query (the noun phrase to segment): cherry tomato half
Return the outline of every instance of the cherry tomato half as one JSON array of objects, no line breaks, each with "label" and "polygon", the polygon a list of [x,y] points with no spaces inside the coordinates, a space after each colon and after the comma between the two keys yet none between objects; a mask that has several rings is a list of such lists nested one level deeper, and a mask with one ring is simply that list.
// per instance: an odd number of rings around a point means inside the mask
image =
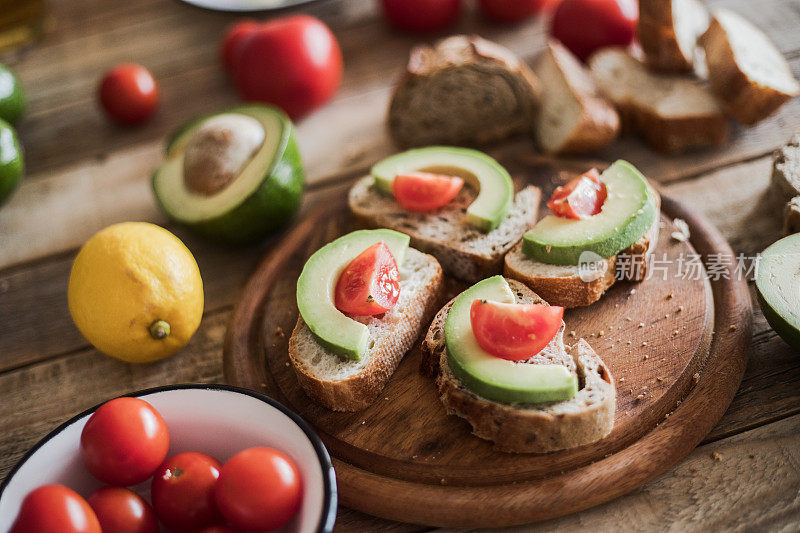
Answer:
[{"label": "cherry tomato half", "polygon": [[400,295],[399,272],[396,260],[387,246],[382,241],[369,247],[349,263],[340,275],[335,288],[334,298],[336,307],[343,312],[359,316],[370,316],[384,313],[395,305]]},{"label": "cherry tomato half", "polygon": [[563,0],[555,10],[552,22],[552,35],[559,40],[578,57],[585,62],[596,49],[609,46],[628,46],[634,40],[638,18],[638,3],[634,0]]},{"label": "cherry tomato half", "polygon": [[271,103],[281,108],[293,118],[299,117],[322,105],[332,97],[341,82],[343,67],[341,51],[338,42],[330,30],[322,21],[308,15],[296,15],[270,21],[260,26],[242,45],[241,55],[236,70],[235,81],[240,94],[245,100]]},{"label": "cherry tomato half", "polygon": [[538,353],[551,341],[561,327],[564,307],[535,304],[512,304],[476,299],[470,308],[470,318],[473,332],[478,343],[486,352],[501,358],[511,360],[525,360]]},{"label": "cherry tomato half", "polygon": [[514,1],[504,0],[480,0],[480,6],[482,15],[493,22],[504,24],[510,24],[519,22],[542,11],[551,7],[549,4],[553,0],[518,0]]},{"label": "cherry tomato half", "polygon": [[581,176],[572,180],[564,186],[557,187],[547,204],[554,215],[566,218],[579,219],[597,214],[601,211],[607,196],[607,189],[605,184],[601,181],[599,171],[592,169]]},{"label": "cherry tomato half", "polygon": [[431,211],[439,208],[447,204],[456,196],[463,186],[463,178],[424,172],[415,172],[407,174],[401,174],[396,176],[393,183],[393,194],[400,205],[407,209],[415,211]]},{"label": "cherry tomato half", "polygon": [[28,494],[23,501],[18,515],[9,533],[102,533],[100,524],[93,510],[83,498],[71,489],[61,485],[46,485],[36,489]]},{"label": "cherry tomato half", "polygon": [[220,510],[224,516],[234,527],[245,530],[268,531],[282,526],[291,520],[301,506],[303,492],[300,473],[291,459],[285,454],[275,449],[264,447],[256,447],[239,452],[223,466],[215,491],[216,500]]},{"label": "cherry tomato half", "polygon": [[151,506],[142,498],[131,490],[121,487],[104,487],[94,492],[87,500],[95,513],[103,531],[117,533],[159,533],[158,520]]},{"label": "cherry tomato half", "polygon": [[125,63],[119,65],[105,75],[99,87],[99,96],[101,104],[110,118],[123,125],[134,125],[144,122],[152,116],[158,106],[160,96],[158,86],[151,73],[142,65]]},{"label": "cherry tomato half", "polygon": [[135,485],[144,481],[150,477],[165,459],[169,446],[169,435],[167,426],[160,414],[147,402],[138,398],[122,397],[110,401],[102,405],[88,420],[81,434],[80,451],[84,464],[91,474],[108,485],[126,486]]},{"label": "cherry tomato half", "polygon": [[157,515],[168,528],[175,530],[194,530],[222,522],[214,497],[214,488],[219,477],[221,463],[209,455],[195,452],[185,452],[167,459],[154,475],[151,485],[151,499]]},{"label": "cherry tomato half", "polygon": [[461,0],[382,0],[383,11],[392,26],[399,30],[417,33],[423,33],[440,31],[448,28],[454,24],[458,17],[461,7]]},{"label": "cherry tomato half", "polygon": [[224,36],[222,41],[220,53],[223,66],[229,73],[235,73],[239,63],[245,42],[256,32],[260,25],[256,20],[244,20],[236,23],[229,27]]}]

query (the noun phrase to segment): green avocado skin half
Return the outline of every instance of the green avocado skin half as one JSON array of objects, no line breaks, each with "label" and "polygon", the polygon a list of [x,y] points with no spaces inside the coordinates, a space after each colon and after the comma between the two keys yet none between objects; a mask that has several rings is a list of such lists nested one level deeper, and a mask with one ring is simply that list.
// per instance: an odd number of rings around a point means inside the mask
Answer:
[{"label": "green avocado skin half", "polygon": [[17,76],[8,68],[0,63],[0,117],[6,121],[13,124],[17,122],[24,112],[26,107],[26,100],[23,88]]},{"label": "green avocado skin half", "polygon": [[184,137],[208,118],[224,113],[246,113],[251,109],[268,108],[270,112],[279,114],[284,127],[280,144],[270,166],[266,169],[259,186],[242,201],[217,217],[196,221],[183,220],[179,213],[171,212],[160,197],[156,181],[159,170],[153,174],[152,185],[155,196],[162,210],[169,216],[196,233],[218,243],[240,246],[255,243],[287,224],[297,212],[301,203],[305,180],[305,173],[292,122],[281,110],[267,106],[241,106],[209,115],[191,121],[177,130],[168,141],[166,152],[169,156]]},{"label": "green avocado skin half", "polygon": [[800,352],[800,270],[800,234],[793,234],[778,241],[769,247],[762,253],[759,263],[755,286],[758,301],[762,311],[769,324],[782,339],[796,350]]},{"label": "green avocado skin half", "polygon": [[13,127],[5,121],[0,118],[0,206],[4,203],[18,187],[24,175],[24,162],[22,150],[16,133]]}]

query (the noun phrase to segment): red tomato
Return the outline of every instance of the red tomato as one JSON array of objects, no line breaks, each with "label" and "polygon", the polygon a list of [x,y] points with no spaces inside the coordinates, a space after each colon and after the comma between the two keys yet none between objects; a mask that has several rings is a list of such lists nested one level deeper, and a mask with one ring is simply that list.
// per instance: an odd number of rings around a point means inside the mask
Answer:
[{"label": "red tomato", "polygon": [[479,345],[490,354],[507,360],[525,360],[538,353],[552,340],[561,326],[564,311],[563,307],[534,304],[509,304],[476,299],[471,306],[470,316],[473,332]]},{"label": "red tomato", "polygon": [[564,186],[557,187],[547,204],[551,211],[557,216],[574,219],[579,219],[598,214],[601,210],[607,196],[607,190],[605,184],[601,181],[599,171],[592,169],[581,176],[572,180]]},{"label": "red tomato", "polygon": [[302,487],[300,473],[291,459],[280,451],[265,447],[256,447],[239,452],[223,466],[215,491],[216,500],[220,510],[224,516],[234,527],[249,531],[268,531],[282,526],[291,520],[300,507],[302,500]]},{"label": "red tomato", "polygon": [[400,205],[407,209],[415,211],[429,211],[437,209],[447,204],[458,194],[464,183],[461,178],[424,172],[415,172],[407,174],[401,174],[396,176],[393,183],[393,194]]},{"label": "red tomato", "polygon": [[94,511],[104,532],[123,533],[159,533],[159,528],[157,518],[151,506],[137,494],[127,488],[119,487],[104,487],[94,492],[87,500]]},{"label": "red tomato", "polygon": [[480,0],[481,13],[488,19],[494,22],[505,24],[515,23],[521,21],[546,9],[550,8],[549,4],[550,0]]},{"label": "red tomato", "polygon": [[448,28],[453,25],[458,17],[461,6],[461,0],[382,0],[384,14],[393,26],[399,30],[420,33],[440,31]]},{"label": "red tomato", "polygon": [[552,35],[559,40],[578,57],[584,61],[597,49],[608,46],[628,46],[634,40],[638,18],[638,6],[635,0],[563,0],[555,10],[552,22]]},{"label": "red tomato", "polygon": [[46,485],[36,489],[28,494],[23,501],[18,515],[9,533],[102,533],[100,524],[94,512],[86,501],[79,495],[67,487],[60,485]]},{"label": "red tomato", "polygon": [[154,475],[151,485],[151,499],[156,512],[161,521],[169,528],[175,530],[193,530],[222,522],[214,497],[214,488],[219,477],[221,463],[212,457],[205,454],[194,452],[186,452],[167,459]]},{"label": "red tomato", "polygon": [[249,20],[239,21],[228,28],[223,38],[220,52],[223,65],[228,72],[234,73],[238,65],[244,45],[249,38],[253,35],[260,26],[257,21]]},{"label": "red tomato", "polygon": [[389,249],[382,241],[369,247],[350,262],[339,277],[335,289],[335,305],[340,311],[359,316],[370,316],[384,313],[393,307],[396,303],[400,295],[399,273],[396,261]]},{"label": "red tomato", "polygon": [[150,477],[165,459],[169,446],[169,436],[167,426],[160,414],[147,402],[138,398],[122,397],[110,401],[102,405],[88,420],[81,434],[80,451],[84,464],[91,474],[104,483],[121,486],[137,485]]},{"label": "red tomato", "polygon": [[330,99],[341,82],[343,68],[341,51],[338,42],[330,30],[322,21],[308,15],[296,15],[270,21],[260,26],[243,44],[235,79],[239,92],[245,100],[271,103],[283,109],[293,118],[297,118],[322,105]]},{"label": "red tomato", "polygon": [[99,96],[101,104],[110,118],[123,125],[135,125],[145,121],[153,115],[158,105],[160,96],[157,84],[151,73],[142,65],[125,63],[119,65],[105,75],[99,88]]}]

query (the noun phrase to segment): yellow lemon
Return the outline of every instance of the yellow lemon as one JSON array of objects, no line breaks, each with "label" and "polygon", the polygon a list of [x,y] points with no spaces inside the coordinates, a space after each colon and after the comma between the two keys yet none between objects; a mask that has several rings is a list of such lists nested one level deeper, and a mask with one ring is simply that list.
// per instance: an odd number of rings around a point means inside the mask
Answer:
[{"label": "yellow lemon", "polygon": [[86,339],[100,351],[124,361],[140,363],[154,361],[172,355],[185,346],[200,324],[204,302],[202,281],[196,261],[184,244],[170,232],[156,225],[140,222],[126,222],[107,227],[90,238],[78,253],[71,270],[68,291],[69,309],[75,324]]}]

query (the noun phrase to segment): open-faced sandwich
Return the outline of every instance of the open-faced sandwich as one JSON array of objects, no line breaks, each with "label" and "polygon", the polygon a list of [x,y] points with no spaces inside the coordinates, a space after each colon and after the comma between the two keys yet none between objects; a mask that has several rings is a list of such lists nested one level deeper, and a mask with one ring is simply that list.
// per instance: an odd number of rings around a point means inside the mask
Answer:
[{"label": "open-faced sandwich", "polygon": [[539,221],[505,257],[505,275],[525,284],[552,305],[571,307],[587,305],[597,301],[617,279],[644,280],[647,271],[648,257],[657,245],[659,225],[660,198],[640,172],[628,162],[618,160],[601,174],[593,169],[556,190],[547,204],[552,213]]},{"label": "open-faced sandwich", "polygon": [[492,441],[497,450],[521,453],[543,453],[590,444],[608,435],[613,427],[616,402],[616,393],[612,378],[606,366],[585,340],[581,339],[569,349],[564,344],[563,308],[549,305],[536,294],[520,283],[497,275],[479,282],[457,296],[437,314],[424,340],[421,372],[435,378],[441,401],[449,412],[468,420],[476,436]]},{"label": "open-faced sandwich", "polygon": [[374,401],[432,316],[439,302],[443,273],[435,258],[409,247],[409,237],[396,231],[380,229],[353,231],[320,248],[308,259],[297,282],[297,302],[300,315],[289,342],[289,356],[300,384],[311,398],[332,410],[353,411],[363,409]]},{"label": "open-faced sandwich", "polygon": [[502,272],[504,256],[536,222],[541,191],[531,185],[516,193],[509,173],[496,161],[482,152],[464,148],[435,146],[411,150],[391,156],[375,165],[369,175],[356,182],[349,194],[349,206],[356,219],[365,226],[390,228],[409,235],[413,246],[436,257],[446,272],[455,277],[472,282]]}]

